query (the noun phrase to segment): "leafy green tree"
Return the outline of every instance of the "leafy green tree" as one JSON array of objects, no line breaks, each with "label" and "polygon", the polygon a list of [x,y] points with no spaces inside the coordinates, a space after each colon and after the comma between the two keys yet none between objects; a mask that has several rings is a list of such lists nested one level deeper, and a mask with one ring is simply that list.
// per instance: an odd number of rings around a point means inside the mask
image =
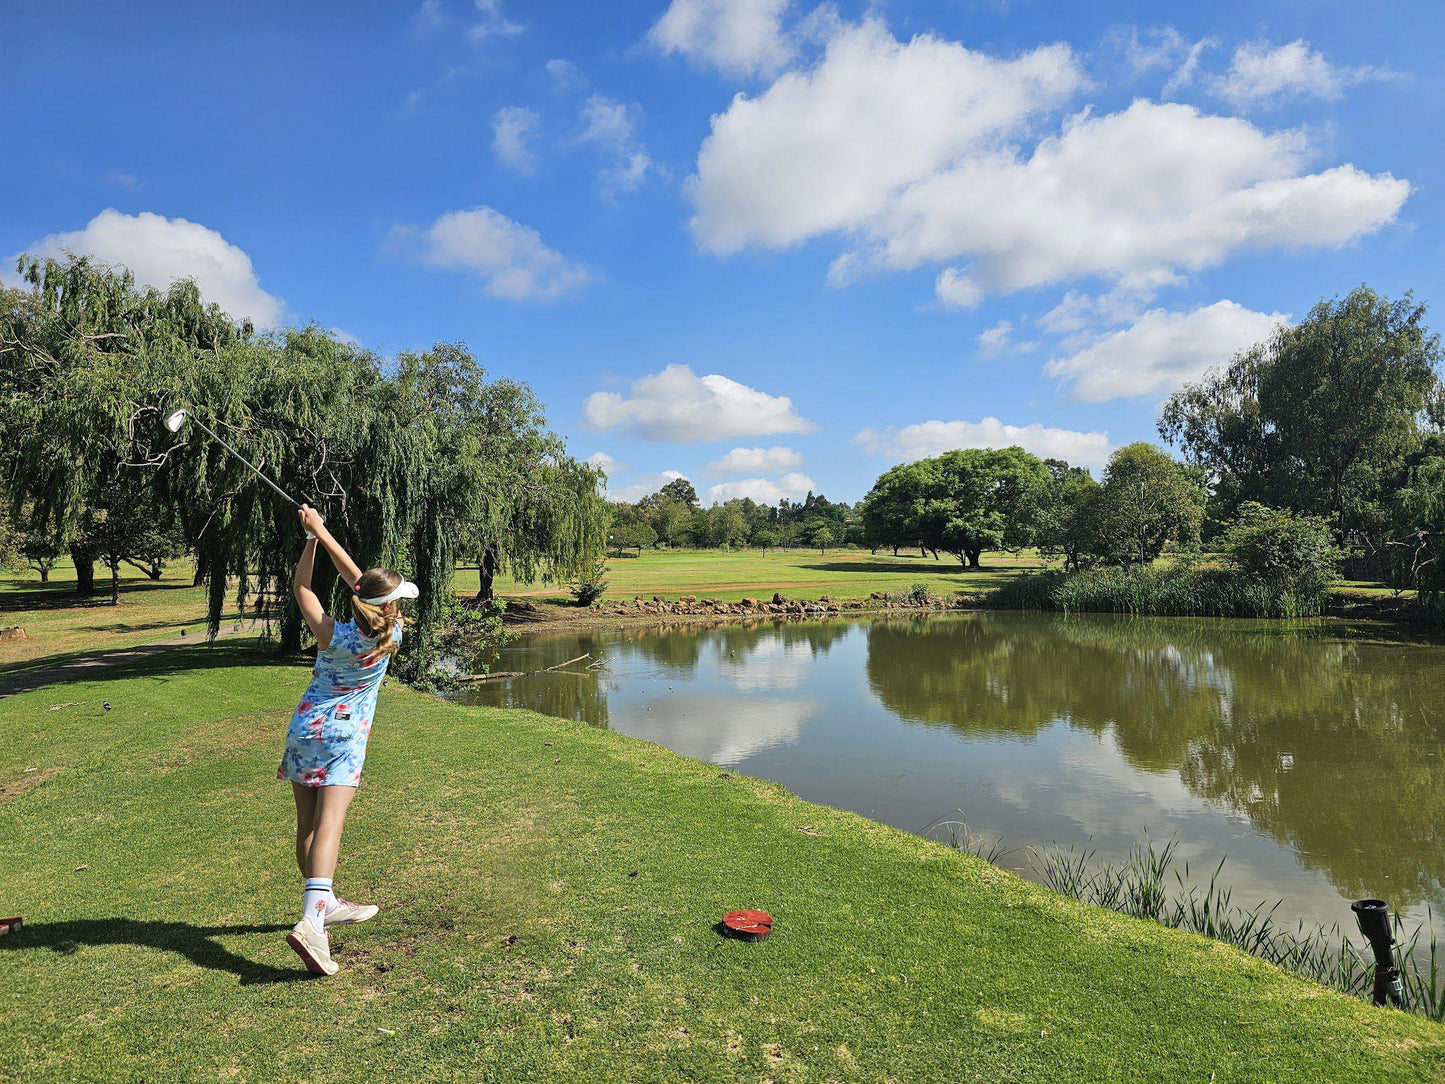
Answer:
[{"label": "leafy green tree", "polygon": [[1184,467],[1152,444],[1140,442],[1121,447],[1111,457],[1105,469],[1103,484],[1093,503],[1100,556],[1123,565],[1149,564],[1170,544],[1190,545],[1197,540],[1204,500],[1198,485]]},{"label": "leafy green tree", "polygon": [[589,566],[582,570],[577,581],[571,585],[570,590],[577,605],[584,607],[590,606],[604,594],[608,585],[605,575],[607,564],[605,557],[599,556],[591,562]]},{"label": "leafy green tree", "polygon": [[233,588],[238,604],[274,600],[280,607],[281,648],[299,647],[302,622],[284,586],[302,539],[294,512],[194,426],[172,435],[158,423],[171,406],[184,404],[294,494],[316,505],[361,565],[398,565],[423,587],[405,649],[408,665],[426,665],[433,630],[444,613],[458,556],[504,566],[516,577],[574,575],[603,551],[608,514],[595,471],[567,456],[525,386],[489,380],[464,348],[442,344],[427,353],[403,353],[392,365],[313,326],[260,337],[201,302],[193,284],[180,282],[167,291],[137,290],[130,276],[80,259],[25,263],[29,289],[0,294],[0,465],[13,502],[34,509],[29,528],[57,531],[77,553],[83,587],[101,544],[110,557],[129,548],[116,543],[127,509],[146,506],[138,497],[123,508],[112,495],[148,491],[176,517],[206,585],[212,632]]},{"label": "leafy green tree", "polygon": [[1035,543],[1044,557],[1062,557],[1068,570],[1078,570],[1090,554],[1098,550],[1099,542],[1096,524],[1100,486],[1086,469],[1072,466],[1060,460],[1052,459],[1044,461],[1051,477],[1038,498]]},{"label": "leafy green tree", "polygon": [[766,557],[768,549],[778,547],[781,543],[781,537],[778,531],[771,527],[764,526],[754,531],[751,538],[752,544],[758,546],[762,552],[762,556]]},{"label": "leafy green tree", "polygon": [[616,550],[631,549],[638,549],[639,555],[643,547],[653,545],[657,538],[656,533],[648,523],[640,522],[614,523],[611,529],[611,541]]},{"label": "leafy green tree", "polygon": [[[23,552],[25,537],[18,528],[2,489],[0,492],[0,569],[14,568],[29,561]],[[50,567],[54,562],[53,558],[40,570],[42,583],[46,581]]]},{"label": "leafy green tree", "polygon": [[687,504],[671,498],[662,497],[651,504],[651,524],[659,540],[670,548],[674,548],[681,543],[690,524],[691,512]]},{"label": "leafy green tree", "polygon": [[174,552],[176,538],[166,522],[168,515],[141,480],[130,478],[94,494],[82,513],[75,533],[79,546],[99,560],[110,573],[110,601],[113,606],[119,602],[120,566],[125,563],[157,564]]},{"label": "leafy green tree", "polygon": [[984,549],[1020,549],[1033,539],[1038,502],[1048,482],[1048,473],[1041,460],[1018,447],[999,449],[968,449],[949,452],[926,462],[932,476],[922,511],[923,541],[931,548],[947,552],[977,569]]},{"label": "leafy green tree", "polygon": [[1320,301],[1300,324],[1286,328],[1169,398],[1160,416],[1160,434],[1218,479],[1217,490],[1228,502],[1254,501],[1330,517],[1338,543],[1350,542],[1367,551],[1375,551],[1387,529],[1390,494],[1407,458],[1420,446],[1423,416],[1439,398],[1440,341],[1424,324],[1425,308],[1408,295],[1392,302],[1363,285],[1342,298]]},{"label": "leafy green tree", "polygon": [[1332,542],[1329,523],[1325,518],[1269,508],[1254,502],[1245,502],[1222,536],[1223,550],[1240,569],[1254,578],[1276,582],[1301,596],[1315,597],[1321,594],[1335,577],[1339,552]]},{"label": "leafy green tree", "polygon": [[692,483],[687,478],[679,477],[665,484],[659,492],[659,496],[668,500],[675,501],[689,508],[697,506],[699,502],[697,493]]},{"label": "leafy green tree", "polygon": [[835,544],[836,539],[830,527],[820,522],[810,534],[811,543],[818,547],[821,553],[826,553],[828,547]]},{"label": "leafy green tree", "polygon": [[746,544],[749,532],[747,518],[740,501],[733,500],[713,507],[708,513],[710,532],[710,540],[712,544],[730,548]]},{"label": "leafy green tree", "polygon": [[895,557],[902,545],[917,544],[922,535],[921,511],[929,481],[928,471],[918,463],[909,463],[896,466],[886,471],[877,479],[862,503],[861,519],[865,536],[871,548],[886,546],[891,548]]}]

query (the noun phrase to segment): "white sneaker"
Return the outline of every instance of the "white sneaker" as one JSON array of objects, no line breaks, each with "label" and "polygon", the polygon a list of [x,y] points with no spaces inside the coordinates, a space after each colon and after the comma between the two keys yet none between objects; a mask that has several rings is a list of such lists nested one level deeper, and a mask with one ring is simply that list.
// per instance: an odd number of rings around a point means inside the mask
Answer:
[{"label": "white sneaker", "polygon": [[288,945],[300,956],[308,971],[318,974],[333,975],[339,970],[339,965],[331,959],[328,936],[324,931],[317,931],[309,919],[303,918],[292,930],[286,939]]},{"label": "white sneaker", "polygon": [[336,906],[326,912],[323,921],[325,926],[362,923],[371,919],[377,914],[379,909],[376,905],[362,905],[336,898]]}]

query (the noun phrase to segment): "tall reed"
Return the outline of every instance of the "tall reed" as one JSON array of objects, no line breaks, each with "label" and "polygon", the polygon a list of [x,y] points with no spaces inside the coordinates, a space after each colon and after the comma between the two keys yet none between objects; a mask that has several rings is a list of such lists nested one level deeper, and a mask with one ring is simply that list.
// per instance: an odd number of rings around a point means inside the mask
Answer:
[{"label": "tall reed", "polygon": [[1291,618],[1318,616],[1323,605],[1323,594],[1304,595],[1276,582],[1255,578],[1235,568],[1168,567],[1102,568],[1069,573],[1053,570],[1021,576],[1001,586],[989,598],[990,604],[1002,608],[1135,614],[1140,615]]}]

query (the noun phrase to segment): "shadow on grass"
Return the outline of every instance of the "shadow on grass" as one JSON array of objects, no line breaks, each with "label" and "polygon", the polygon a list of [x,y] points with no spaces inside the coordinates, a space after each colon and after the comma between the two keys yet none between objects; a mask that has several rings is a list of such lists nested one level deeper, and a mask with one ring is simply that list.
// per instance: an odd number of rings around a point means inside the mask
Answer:
[{"label": "shadow on grass", "polygon": [[[48,584],[28,583],[22,587],[11,586],[0,590],[0,612],[59,609],[111,608],[109,580],[102,585],[98,579],[96,593],[89,595],[76,594],[74,581]],[[129,596],[145,592],[163,591],[194,592],[202,598],[202,590],[173,582],[140,580],[130,582],[122,581],[120,595],[122,605]]]},{"label": "shadow on grass", "polygon": [[935,562],[930,558],[926,564],[905,568],[896,563],[875,561],[821,561],[799,566],[810,570],[824,572],[917,574],[923,572],[953,576],[967,574],[1017,571],[1015,566],[986,566],[971,568],[948,559]]},{"label": "shadow on grass", "polygon": [[155,677],[163,680],[169,675],[208,669],[266,665],[309,664],[312,660],[300,655],[283,655],[248,636],[239,636],[229,641],[199,642],[193,637],[191,641],[123,647],[101,652],[73,652],[34,659],[0,670],[0,697],[71,682],[93,682],[139,677]]},{"label": "shadow on grass", "polygon": [[[315,977],[303,967],[285,969],[259,963],[238,955],[213,940],[217,937],[256,934],[277,934],[291,928],[284,925],[238,925],[206,927],[177,922],[145,921],[117,917],[24,925],[16,932],[0,937],[0,951],[45,948],[62,955],[74,955],[86,947],[109,945],[133,945],[182,955],[198,967],[233,973],[243,985],[266,984],[302,980]],[[50,966],[41,960],[36,966]]]}]

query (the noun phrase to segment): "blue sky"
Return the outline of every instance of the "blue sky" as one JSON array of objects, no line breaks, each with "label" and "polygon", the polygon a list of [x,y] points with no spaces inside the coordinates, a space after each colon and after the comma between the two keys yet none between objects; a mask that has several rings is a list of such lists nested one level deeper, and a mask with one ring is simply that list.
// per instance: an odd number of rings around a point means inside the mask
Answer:
[{"label": "blue sky", "polygon": [[129,266],[146,282],[190,275],[227,309],[270,325],[317,321],[388,355],[441,340],[466,342],[493,373],[529,381],[577,456],[606,455],[614,494],[632,497],[680,471],[707,496],[860,498],[882,468],[948,447],[1012,443],[1097,466],[1113,446],[1153,436],[1158,403],[1175,387],[1320,299],[1360,284],[1441,302],[1445,83],[1436,53],[1445,23],[1439,3],[1055,3],[1020,0],[814,4],[770,0],[658,0],[606,3],[432,0],[403,3],[91,4],[0,1],[0,255],[80,249]]}]

